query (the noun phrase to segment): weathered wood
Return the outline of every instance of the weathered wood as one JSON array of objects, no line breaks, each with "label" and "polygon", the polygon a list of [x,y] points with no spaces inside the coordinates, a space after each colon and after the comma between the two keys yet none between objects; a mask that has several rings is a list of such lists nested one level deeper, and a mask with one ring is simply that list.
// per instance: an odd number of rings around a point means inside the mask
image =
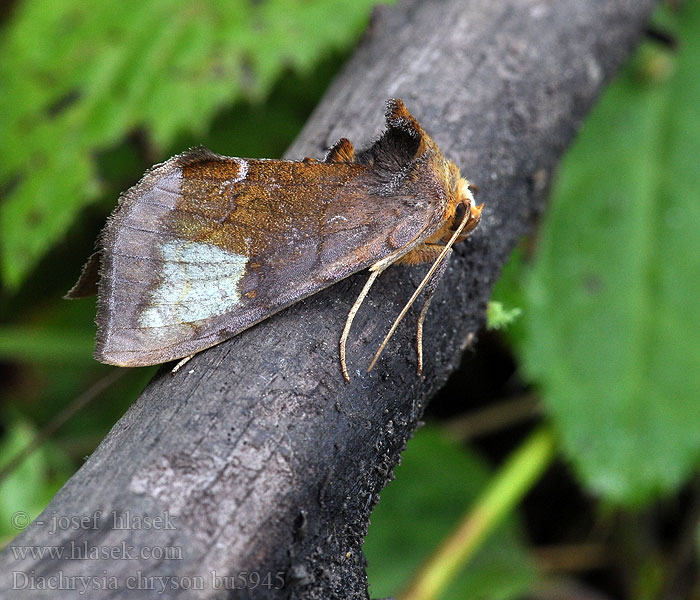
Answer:
[{"label": "weathered wood", "polygon": [[[358,147],[380,134],[384,99],[400,96],[444,151],[481,189],[478,199],[487,205],[478,232],[458,247],[426,322],[425,379],[415,376],[414,313],[400,328],[372,374],[364,372],[383,335],[425,269],[394,267],[382,276],[355,321],[347,354],[353,380],[346,385],[339,371],[337,342],[347,313],[367,275],[358,275],[298,304],[228,342],[195,357],[177,376],[162,369],[81,469],[56,496],[43,514],[2,554],[0,590],[7,592],[30,577],[63,576],[63,585],[82,583],[69,577],[86,575],[90,594],[80,597],[76,590],[29,590],[12,597],[89,598],[367,598],[362,546],[370,512],[431,396],[458,363],[460,352],[483,323],[486,300],[510,249],[537,219],[552,171],[602,86],[626,56],[641,33],[653,0],[561,0],[555,3],[538,0],[411,0],[377,10],[365,38],[290,150],[288,157],[319,156],[337,137],[348,136]],[[26,546],[70,548],[84,544],[116,554],[95,560],[16,559],[14,552]],[[225,594],[215,576],[235,577],[229,584],[255,583],[250,573],[280,575],[286,584],[282,590],[262,587]],[[136,558],[145,547],[158,553],[170,547],[182,560]],[[77,530],[62,524],[52,533],[52,517],[87,517]],[[152,529],[139,529],[133,518],[166,518]],[[115,530],[113,514],[132,519],[131,528]],[[204,590],[173,589],[199,582],[201,576]],[[120,591],[100,591],[111,583],[116,577]]]}]

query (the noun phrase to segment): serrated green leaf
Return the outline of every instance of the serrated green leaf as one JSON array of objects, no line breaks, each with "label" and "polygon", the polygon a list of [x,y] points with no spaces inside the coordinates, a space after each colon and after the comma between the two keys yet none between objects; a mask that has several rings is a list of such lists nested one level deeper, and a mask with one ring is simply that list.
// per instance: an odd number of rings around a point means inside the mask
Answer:
[{"label": "serrated green leaf", "polygon": [[59,241],[84,206],[96,198],[100,190],[95,162],[96,152],[106,150],[139,127],[148,132],[158,148],[165,148],[182,132],[201,132],[221,108],[243,98],[261,98],[285,69],[308,70],[329,51],[343,47],[357,37],[367,19],[373,0],[271,0],[259,3],[242,0],[212,0],[194,3],[180,0],[158,0],[87,3],[77,0],[20,2],[0,41],[0,79],[4,88],[0,98],[0,187],[6,194],[0,210],[0,269],[5,285],[15,289],[52,245]]},{"label": "serrated green leaf", "polygon": [[614,502],[641,502],[658,493],[672,492],[697,464],[700,451],[700,242],[700,120],[697,115],[700,104],[700,2],[687,2],[676,17],[664,14],[667,24],[675,21],[680,42],[676,56],[649,45],[605,94],[564,162],[548,218],[542,229],[536,265],[528,288],[529,307],[525,312],[531,333],[522,346],[526,369],[536,382],[560,432],[562,444],[586,485]]},{"label": "serrated green leaf", "polygon": [[[363,548],[368,560],[368,574],[372,598],[395,595],[407,584],[423,561],[437,548],[440,542],[455,526],[465,510],[483,490],[489,478],[488,470],[483,461],[448,439],[438,429],[423,427],[409,442],[396,471],[396,479],[382,491],[381,500],[372,514],[370,529]],[[534,572],[523,545],[517,524],[512,518],[496,530],[457,579],[442,596],[442,600],[467,598],[492,600],[519,597],[528,589],[534,579]]]}]

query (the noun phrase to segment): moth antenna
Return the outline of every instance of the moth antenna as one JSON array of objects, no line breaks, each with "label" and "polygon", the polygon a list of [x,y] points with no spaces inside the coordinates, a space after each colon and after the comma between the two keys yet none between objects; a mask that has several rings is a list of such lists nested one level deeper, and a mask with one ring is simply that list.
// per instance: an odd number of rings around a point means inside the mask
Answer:
[{"label": "moth antenna", "polygon": [[423,366],[423,358],[422,343],[424,322],[432,299],[432,296],[424,303],[419,316],[417,328],[417,371],[420,376],[422,374]]},{"label": "moth antenna", "polygon": [[[471,212],[467,211],[459,226],[434,262],[425,276],[394,322],[391,328],[385,337],[367,370],[371,371],[401,321],[407,312],[447,254],[472,216]],[[419,351],[419,355],[422,363],[422,347]],[[422,336],[422,324],[421,326],[421,338]]]},{"label": "moth antenna", "polygon": [[372,270],[369,278],[358,296],[347,317],[345,326],[340,339],[340,358],[342,374],[347,383],[350,381],[346,363],[346,344],[350,329],[355,316],[374,282],[386,267],[376,270]]}]

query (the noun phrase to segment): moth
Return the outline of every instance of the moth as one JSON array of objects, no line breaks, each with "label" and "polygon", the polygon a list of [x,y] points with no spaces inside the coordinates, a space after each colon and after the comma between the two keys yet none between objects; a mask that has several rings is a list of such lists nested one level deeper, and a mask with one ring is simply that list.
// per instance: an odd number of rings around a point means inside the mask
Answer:
[{"label": "moth", "polygon": [[387,101],[385,132],[370,147],[355,153],[352,143],[343,137],[330,148],[322,162],[309,158],[299,161],[235,158],[218,155],[203,147],[192,149],[150,169],[137,184],[122,194],[78,280],[65,297],[76,298],[97,294],[97,339],[94,357],[101,362],[122,366],[143,366],[183,359],[226,340],[296,302],[359,271],[369,269],[370,277],[349,313],[340,340],[341,373],[349,381],[344,350],[353,319],[376,278],[390,265],[432,263],[430,270],[397,319],[374,358],[373,366],[396,326],[424,287],[426,299],[417,321],[418,370],[422,369],[423,324],[430,301],[455,243],[464,239],[478,224],[483,206],[476,206],[469,181],[461,177],[454,163],[446,159],[399,98]]}]

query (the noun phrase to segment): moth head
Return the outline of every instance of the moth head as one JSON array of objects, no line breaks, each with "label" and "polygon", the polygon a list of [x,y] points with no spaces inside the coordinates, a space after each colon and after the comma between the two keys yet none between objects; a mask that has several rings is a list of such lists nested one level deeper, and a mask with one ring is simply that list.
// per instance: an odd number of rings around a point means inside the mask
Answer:
[{"label": "moth head", "polygon": [[470,183],[467,179],[460,177],[456,186],[456,202],[454,219],[451,228],[453,231],[457,230],[466,217],[468,219],[460,237],[461,239],[474,229],[479,222],[483,204],[477,206],[474,199],[474,194],[477,190],[476,186]]}]

